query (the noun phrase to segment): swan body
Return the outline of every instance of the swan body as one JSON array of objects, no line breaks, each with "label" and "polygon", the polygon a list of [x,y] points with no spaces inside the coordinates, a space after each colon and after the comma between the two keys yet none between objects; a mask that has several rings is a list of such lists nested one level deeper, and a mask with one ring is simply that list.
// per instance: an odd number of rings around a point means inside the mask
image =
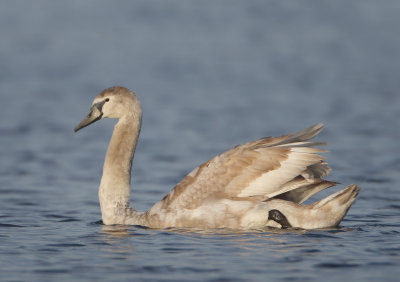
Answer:
[{"label": "swan body", "polygon": [[297,133],[274,138],[264,138],[238,146],[215,157],[194,169],[161,200],[146,212],[139,212],[130,207],[130,183],[132,162],[141,126],[142,112],[140,103],[135,93],[124,87],[114,86],[103,91],[94,99],[90,112],[75,129],[75,132],[102,118],[118,118],[105,158],[99,190],[99,198],[103,223],[108,224],[140,225],[155,228],[177,227],[207,229],[214,228],[255,229],[267,227],[285,228],[290,227],[309,229],[333,227],[339,224],[354,201],[359,191],[358,186],[354,184],[319,201],[309,205],[301,204],[306,200],[318,192],[337,184],[323,179],[331,170],[321,155],[317,154],[325,151],[314,147],[325,143],[308,141],[322,130],[323,124],[318,124]]}]

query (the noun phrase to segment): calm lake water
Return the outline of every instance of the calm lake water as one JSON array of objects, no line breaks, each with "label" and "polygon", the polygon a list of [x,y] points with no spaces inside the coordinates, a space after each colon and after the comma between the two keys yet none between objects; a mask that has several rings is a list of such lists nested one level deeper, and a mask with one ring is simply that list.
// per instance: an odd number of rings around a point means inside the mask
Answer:
[{"label": "calm lake water", "polygon": [[[9,1],[0,3],[0,98],[0,281],[351,281],[398,281],[400,273],[400,64],[400,1],[337,0],[333,1],[74,1]],[[231,230],[196,232],[189,230],[153,230],[132,226],[102,226],[97,196],[97,188],[101,175],[102,164],[114,121],[101,121],[74,135],[73,128],[87,113],[93,98],[103,89],[113,85],[122,85],[136,91],[141,100],[144,112],[142,133],[133,167],[133,206],[139,210],[147,210],[198,164],[238,144],[269,135],[276,136],[299,130],[318,122],[325,122],[326,128],[317,140],[330,142],[327,158],[333,169],[330,179],[346,184],[357,183],[362,187],[359,197],[338,229],[311,231],[282,231],[270,229],[237,233]]]}]

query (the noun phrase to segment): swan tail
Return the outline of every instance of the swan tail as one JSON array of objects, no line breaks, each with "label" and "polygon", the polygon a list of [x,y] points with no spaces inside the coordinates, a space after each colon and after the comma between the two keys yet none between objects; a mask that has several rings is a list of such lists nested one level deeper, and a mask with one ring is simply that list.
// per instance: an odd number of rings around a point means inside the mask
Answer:
[{"label": "swan tail", "polygon": [[314,229],[336,227],[342,220],[355,200],[359,192],[359,187],[353,183],[342,190],[330,195],[323,199],[310,205],[303,205],[279,199],[272,199],[268,204],[270,209],[268,217],[270,226],[276,227],[276,222],[283,228],[292,227],[306,229]]}]

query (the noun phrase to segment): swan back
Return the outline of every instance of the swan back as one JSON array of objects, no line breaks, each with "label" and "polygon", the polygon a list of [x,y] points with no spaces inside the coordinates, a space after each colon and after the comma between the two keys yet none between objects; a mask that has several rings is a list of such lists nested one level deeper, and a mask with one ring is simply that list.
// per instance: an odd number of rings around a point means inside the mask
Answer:
[{"label": "swan back", "polygon": [[[314,147],[325,143],[306,141],[319,133],[323,129],[323,124],[318,124],[298,133],[274,138],[264,138],[238,146],[212,159],[196,168],[190,173],[162,200],[153,209],[173,209],[196,208],[207,202],[219,199],[234,199],[240,201],[246,200],[259,202],[289,192],[305,185],[311,185],[308,190],[321,186],[322,177],[329,173],[330,169],[324,161],[322,156],[318,154],[325,151]],[[309,193],[306,198],[303,193],[295,198],[295,202],[302,202],[315,193]],[[325,188],[334,185],[327,184]]]}]

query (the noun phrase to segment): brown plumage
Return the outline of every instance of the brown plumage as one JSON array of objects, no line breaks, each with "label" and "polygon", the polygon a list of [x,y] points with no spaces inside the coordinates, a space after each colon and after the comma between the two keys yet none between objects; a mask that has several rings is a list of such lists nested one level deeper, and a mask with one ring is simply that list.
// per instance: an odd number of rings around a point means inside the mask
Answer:
[{"label": "brown plumage", "polygon": [[352,185],[312,205],[301,205],[304,201],[320,191],[337,184],[323,179],[331,170],[320,154],[325,151],[316,147],[326,143],[308,141],[322,130],[323,124],[318,124],[297,133],[274,138],[264,138],[238,146],[215,157],[196,168],[179,183],[160,201],[144,214],[131,209],[129,203],[130,177],[131,165],[141,125],[141,108],[137,96],[128,89],[121,87],[114,87],[105,90],[94,100],[90,114],[76,127],[76,131],[104,117],[118,118],[105,160],[99,194],[104,224],[138,224],[156,228],[174,227],[213,228],[235,228],[239,229],[262,228],[268,226],[279,227],[319,228],[337,226],[355,199],[359,189],[356,185]]}]

